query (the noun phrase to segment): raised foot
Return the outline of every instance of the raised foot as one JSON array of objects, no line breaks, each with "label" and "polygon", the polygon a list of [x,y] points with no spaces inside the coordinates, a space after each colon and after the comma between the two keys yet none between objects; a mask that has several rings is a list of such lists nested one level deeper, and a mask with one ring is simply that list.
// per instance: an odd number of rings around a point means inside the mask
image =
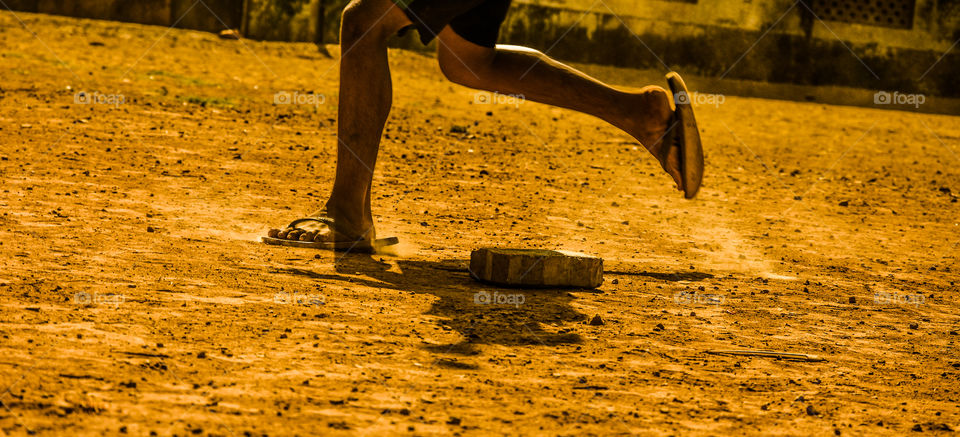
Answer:
[{"label": "raised foot", "polygon": [[681,129],[670,105],[670,98],[668,93],[664,88],[655,86],[648,86],[633,96],[632,101],[629,106],[634,110],[623,124],[622,128],[637,140],[657,159],[664,171],[672,177],[678,190],[682,189],[681,149],[677,139]]}]

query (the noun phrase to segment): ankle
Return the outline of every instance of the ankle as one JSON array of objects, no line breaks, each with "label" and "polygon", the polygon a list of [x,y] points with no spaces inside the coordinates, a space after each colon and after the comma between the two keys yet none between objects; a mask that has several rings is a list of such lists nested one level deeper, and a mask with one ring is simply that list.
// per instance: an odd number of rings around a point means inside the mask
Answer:
[{"label": "ankle", "polygon": [[354,223],[359,223],[363,216],[363,209],[362,205],[354,205],[358,202],[352,201],[346,201],[332,195],[328,200],[324,207],[324,211],[332,218]]}]

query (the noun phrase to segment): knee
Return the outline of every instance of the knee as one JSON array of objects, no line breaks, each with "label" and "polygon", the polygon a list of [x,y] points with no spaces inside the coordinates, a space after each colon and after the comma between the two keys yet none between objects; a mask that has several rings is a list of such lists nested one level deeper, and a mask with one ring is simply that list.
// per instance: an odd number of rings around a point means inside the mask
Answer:
[{"label": "knee", "polygon": [[366,37],[377,38],[385,38],[380,29],[380,21],[376,15],[376,11],[372,10],[372,2],[368,0],[351,0],[349,4],[345,7],[341,15],[340,43],[351,45]]},{"label": "knee", "polygon": [[465,86],[473,88],[477,88],[482,87],[484,76],[485,78],[492,62],[492,50],[488,53],[457,53],[447,50],[441,50],[438,56],[438,63],[441,71],[446,78],[452,82]]}]

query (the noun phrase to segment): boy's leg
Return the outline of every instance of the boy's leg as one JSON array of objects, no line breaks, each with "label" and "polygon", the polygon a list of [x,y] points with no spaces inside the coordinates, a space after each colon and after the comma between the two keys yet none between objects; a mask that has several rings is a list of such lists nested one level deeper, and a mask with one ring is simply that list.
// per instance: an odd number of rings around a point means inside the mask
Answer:
[{"label": "boy's leg", "polygon": [[[441,69],[448,79],[464,86],[507,94],[522,95],[525,99],[575,110],[599,117],[630,134],[647,148],[681,188],[680,153],[678,146],[665,145],[662,141],[672,114],[668,91],[651,85],[636,92],[625,92],[609,86],[573,68],[552,59],[539,51],[517,46],[498,45],[494,48],[480,46],[464,39],[448,26],[439,35],[438,59]],[[660,150],[668,146],[670,150]]]},{"label": "boy's leg", "polygon": [[387,39],[411,22],[392,0],[352,0],[344,10],[342,17],[340,45],[340,87],[338,109],[338,148],[336,174],[332,192],[324,211],[338,224],[338,230],[350,237],[360,237],[365,240],[373,240],[375,235],[370,207],[370,189],[382,132],[392,103],[392,87],[387,55]]}]

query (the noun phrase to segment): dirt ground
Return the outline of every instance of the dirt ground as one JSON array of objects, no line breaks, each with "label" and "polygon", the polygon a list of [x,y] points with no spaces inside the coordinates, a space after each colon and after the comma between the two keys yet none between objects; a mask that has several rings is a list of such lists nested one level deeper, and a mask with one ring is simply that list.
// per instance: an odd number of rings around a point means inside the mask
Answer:
[{"label": "dirt ground", "polygon": [[[725,96],[698,106],[708,168],[699,198],[685,202],[651,157],[625,135],[588,116],[503,97],[487,104],[473,91],[444,81],[433,58],[413,52],[390,51],[396,93],[373,188],[379,235],[403,240],[394,254],[363,257],[259,244],[258,236],[320,206],[333,178],[338,70],[336,60],[321,57],[312,45],[226,40],[205,33],[3,11],[0,15],[0,294],[0,434],[260,435],[417,434],[863,435],[944,434],[960,429],[958,247],[960,120],[956,117]],[[508,290],[474,283],[466,270],[470,250],[488,246],[567,249],[604,257],[606,282],[597,290]],[[809,362],[708,354],[721,349],[759,349],[815,354],[827,361]],[[662,84],[660,73],[585,67],[609,81],[630,85]],[[477,293],[522,295],[523,305],[476,304]]]}]

